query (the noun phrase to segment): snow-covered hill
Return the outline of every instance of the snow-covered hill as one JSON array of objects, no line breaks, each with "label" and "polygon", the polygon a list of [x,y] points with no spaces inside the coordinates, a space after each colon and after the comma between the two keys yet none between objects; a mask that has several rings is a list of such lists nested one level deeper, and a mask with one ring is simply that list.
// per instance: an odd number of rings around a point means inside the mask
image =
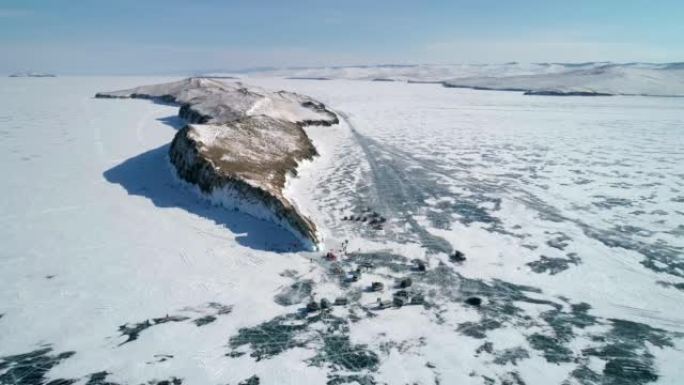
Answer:
[{"label": "snow-covered hill", "polygon": [[586,69],[574,69],[562,72],[527,75],[503,76],[482,76],[454,79],[443,82],[447,86],[499,90],[516,90],[528,92],[528,94],[545,94],[549,95],[580,94],[636,95],[655,96],[684,96],[684,65],[616,65],[608,64]]},{"label": "snow-covered hill", "polygon": [[50,73],[38,72],[31,71],[28,71],[24,72],[18,72],[10,74],[9,77],[19,78],[22,77],[36,77],[40,78],[47,77],[56,77],[56,75]]},{"label": "snow-covered hill", "polygon": [[384,65],[324,67],[308,68],[277,69],[273,70],[248,72],[250,76],[288,77],[294,78],[366,80],[428,81],[441,81],[460,77],[483,76],[502,76],[561,72],[567,69],[563,64],[531,64],[507,63],[505,64],[474,64],[440,65],[427,64],[417,65]]},{"label": "snow-covered hill", "polygon": [[684,96],[684,63],[657,64],[643,63],[618,64],[601,62],[576,64],[550,63],[522,64],[518,63],[471,65],[394,65],[334,67],[273,70],[250,73],[249,76],[271,76],[310,79],[339,79],[423,82],[441,82],[447,86],[479,89],[520,91],[532,94],[561,95],[566,94],[583,95],[608,94],[662,96]]}]

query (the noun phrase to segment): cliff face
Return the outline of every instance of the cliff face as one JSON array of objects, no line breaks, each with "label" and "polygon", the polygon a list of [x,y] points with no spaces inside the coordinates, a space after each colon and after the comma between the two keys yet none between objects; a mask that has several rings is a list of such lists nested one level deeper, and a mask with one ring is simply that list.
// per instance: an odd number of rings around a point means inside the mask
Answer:
[{"label": "cliff face", "polygon": [[176,82],[140,87],[134,89],[96,94],[101,98],[142,98],[180,105],[179,114],[188,124],[176,134],[170,148],[170,159],[181,179],[196,186],[206,197],[223,206],[237,209],[263,219],[274,221],[294,233],[310,248],[314,248],[319,242],[315,225],[310,219],[301,214],[291,202],[283,196],[282,191],[288,174],[296,175],[296,167],[301,160],[313,158],[317,152],[302,127],[306,125],[330,125],[338,123],[338,118],[321,103],[305,96],[283,91],[273,92],[248,87],[236,82],[230,83],[210,78],[191,78]]}]

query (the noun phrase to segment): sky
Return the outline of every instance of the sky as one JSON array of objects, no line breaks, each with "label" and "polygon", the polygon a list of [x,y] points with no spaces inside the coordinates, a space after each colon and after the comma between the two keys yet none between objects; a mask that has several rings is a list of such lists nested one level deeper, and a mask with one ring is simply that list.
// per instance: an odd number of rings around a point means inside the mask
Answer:
[{"label": "sky", "polygon": [[442,1],[370,0],[197,0],[0,0],[0,73],[31,70],[64,74],[176,74],[209,71],[228,71],[257,67],[272,67],[434,63],[573,62],[600,61],[627,62],[684,62],[684,0],[576,0],[572,1],[540,0],[446,0]]}]

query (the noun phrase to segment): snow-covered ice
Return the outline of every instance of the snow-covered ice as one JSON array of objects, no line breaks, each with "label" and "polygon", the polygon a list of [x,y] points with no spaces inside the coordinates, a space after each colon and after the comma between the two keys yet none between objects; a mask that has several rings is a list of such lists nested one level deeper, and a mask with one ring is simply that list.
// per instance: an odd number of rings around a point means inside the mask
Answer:
[{"label": "snow-covered ice", "polygon": [[[343,383],[540,384],[678,384],[682,375],[684,319],[680,308],[684,292],[684,99],[647,97],[563,98],[447,88],[439,85],[340,80],[318,81],[253,77],[248,83],[305,94],[323,102],[343,118],[339,126],[305,128],[321,156],[300,165],[297,178],[289,178],[283,193],[316,222],[339,259],[331,262],[319,253],[288,252],[294,239],[289,232],[253,217],[211,206],[175,180],[167,160],[168,143],[181,125],[176,108],[139,100],[108,101],[91,98],[96,91],[163,82],[171,79],[61,77],[44,82],[0,78],[0,163],[3,197],[0,206],[0,383],[44,383],[56,379],[72,379],[81,384],[120,383],[238,384],[257,376],[261,384]],[[378,311],[376,300],[392,300],[399,278],[412,277],[406,296],[417,303]],[[308,301],[345,297],[349,304],[303,315]],[[467,260],[455,263],[448,257],[455,249],[463,252]],[[343,279],[358,266],[363,270],[357,281]],[[367,291],[372,282],[384,282],[384,292]],[[369,225],[375,214],[387,220],[378,227]],[[481,306],[468,304],[471,297],[481,298]]]}]

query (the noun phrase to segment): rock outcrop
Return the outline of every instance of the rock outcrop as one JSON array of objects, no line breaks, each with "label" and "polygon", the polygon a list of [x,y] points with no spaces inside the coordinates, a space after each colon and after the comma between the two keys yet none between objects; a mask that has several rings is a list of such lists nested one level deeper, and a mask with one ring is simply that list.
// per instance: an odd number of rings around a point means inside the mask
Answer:
[{"label": "rock outcrop", "polygon": [[245,86],[238,82],[228,82],[212,78],[190,78],[181,81],[140,87],[129,90],[98,93],[97,98],[140,98],[180,105],[179,114],[188,124],[177,133],[170,147],[169,156],[180,178],[196,187],[207,197],[217,204],[275,222],[294,233],[310,248],[315,248],[319,241],[315,224],[301,213],[282,193],[287,175],[295,175],[297,164],[318,154],[302,127],[308,125],[320,125],[329,126],[338,123],[338,117],[321,103],[302,95],[284,91],[272,92]]}]

